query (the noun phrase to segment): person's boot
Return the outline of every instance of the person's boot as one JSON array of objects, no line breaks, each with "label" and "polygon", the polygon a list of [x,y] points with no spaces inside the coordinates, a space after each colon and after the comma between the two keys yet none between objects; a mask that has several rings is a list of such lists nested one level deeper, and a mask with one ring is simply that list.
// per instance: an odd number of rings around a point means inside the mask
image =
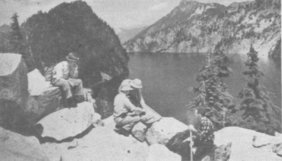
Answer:
[{"label": "person's boot", "polygon": [[118,133],[119,134],[126,136],[129,136],[130,135],[130,131],[126,130],[120,126],[116,125],[114,131]]}]

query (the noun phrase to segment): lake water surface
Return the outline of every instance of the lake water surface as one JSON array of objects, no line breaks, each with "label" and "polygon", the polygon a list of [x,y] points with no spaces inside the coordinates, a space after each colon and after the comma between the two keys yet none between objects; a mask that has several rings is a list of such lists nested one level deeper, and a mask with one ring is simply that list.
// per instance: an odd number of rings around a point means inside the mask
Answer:
[{"label": "lake water surface", "polygon": [[[190,91],[191,87],[197,85],[195,78],[198,72],[205,63],[205,57],[197,54],[132,54],[130,58],[129,66],[131,78],[140,78],[143,82],[143,95],[148,105],[149,105],[163,116],[172,116],[184,122],[185,120],[185,115],[187,108],[186,106],[193,97],[193,95]],[[259,66],[260,70],[264,72],[265,76],[263,77],[262,82],[271,93],[272,98],[275,103],[281,107],[281,73],[280,66],[269,60],[264,62],[260,62]],[[244,60],[238,55],[232,55],[230,66],[233,71],[230,77],[225,82],[228,84],[230,92],[234,97],[238,95],[238,93],[244,86],[246,82],[242,72],[244,69]]]}]

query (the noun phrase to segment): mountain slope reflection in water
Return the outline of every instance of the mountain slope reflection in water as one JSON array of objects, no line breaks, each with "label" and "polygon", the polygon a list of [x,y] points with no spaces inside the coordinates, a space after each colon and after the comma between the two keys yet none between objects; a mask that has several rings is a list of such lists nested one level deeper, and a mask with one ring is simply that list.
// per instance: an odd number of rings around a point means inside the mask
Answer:
[{"label": "mountain slope reflection in water", "polygon": [[[185,107],[193,97],[193,95],[190,89],[197,84],[195,79],[198,73],[198,72],[205,63],[205,57],[201,55],[195,54],[132,54],[129,62],[130,76],[132,78],[140,78],[143,82],[144,86],[143,93],[147,103],[158,112],[164,116],[172,116],[184,122],[185,122],[185,115],[187,108]],[[261,79],[263,84],[271,94],[275,104],[281,107],[281,72],[280,67],[276,66],[272,61],[268,60],[260,63],[259,69],[264,72],[265,76]],[[230,66],[233,71],[230,77],[225,80],[229,87],[231,93],[235,98],[246,83],[242,73],[244,69],[244,60],[238,55],[231,56]]]}]

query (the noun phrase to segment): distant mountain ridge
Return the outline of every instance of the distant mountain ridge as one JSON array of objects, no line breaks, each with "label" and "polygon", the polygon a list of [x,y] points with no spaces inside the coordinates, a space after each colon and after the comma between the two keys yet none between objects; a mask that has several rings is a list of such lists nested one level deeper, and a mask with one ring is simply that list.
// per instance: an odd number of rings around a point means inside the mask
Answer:
[{"label": "distant mountain ridge", "polygon": [[124,44],[124,46],[128,52],[161,52],[178,53],[197,52],[204,53],[214,50],[215,46],[219,43],[221,48],[225,50],[229,53],[247,53],[251,43],[258,51],[261,56],[268,56],[269,53],[273,51],[277,43],[281,39],[280,35],[281,19],[281,4],[280,0],[258,0],[250,2],[240,2],[233,3],[227,7],[216,3],[202,3],[195,1],[182,0],[179,5],[175,8],[167,15],[141,32],[136,36]]},{"label": "distant mountain ridge", "polygon": [[119,37],[121,42],[125,42],[131,39],[137,34],[141,31],[145,29],[147,27],[141,26],[143,27],[137,27],[129,29],[120,29],[120,30],[117,34]]}]

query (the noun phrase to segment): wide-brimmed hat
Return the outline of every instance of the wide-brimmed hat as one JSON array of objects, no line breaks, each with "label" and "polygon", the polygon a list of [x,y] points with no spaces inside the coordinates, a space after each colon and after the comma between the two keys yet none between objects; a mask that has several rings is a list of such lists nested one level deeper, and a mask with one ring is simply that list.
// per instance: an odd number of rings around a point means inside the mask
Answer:
[{"label": "wide-brimmed hat", "polygon": [[132,90],[131,85],[131,80],[130,79],[126,79],[122,81],[120,87],[119,86],[119,91],[128,91]]},{"label": "wide-brimmed hat", "polygon": [[139,79],[134,79],[133,81],[132,79],[130,86],[131,84],[131,87],[135,88],[140,89],[144,86],[142,86],[142,81]]},{"label": "wide-brimmed hat", "polygon": [[79,57],[74,53],[72,52],[70,53],[66,56],[66,59],[69,61],[78,61],[79,59]]}]

